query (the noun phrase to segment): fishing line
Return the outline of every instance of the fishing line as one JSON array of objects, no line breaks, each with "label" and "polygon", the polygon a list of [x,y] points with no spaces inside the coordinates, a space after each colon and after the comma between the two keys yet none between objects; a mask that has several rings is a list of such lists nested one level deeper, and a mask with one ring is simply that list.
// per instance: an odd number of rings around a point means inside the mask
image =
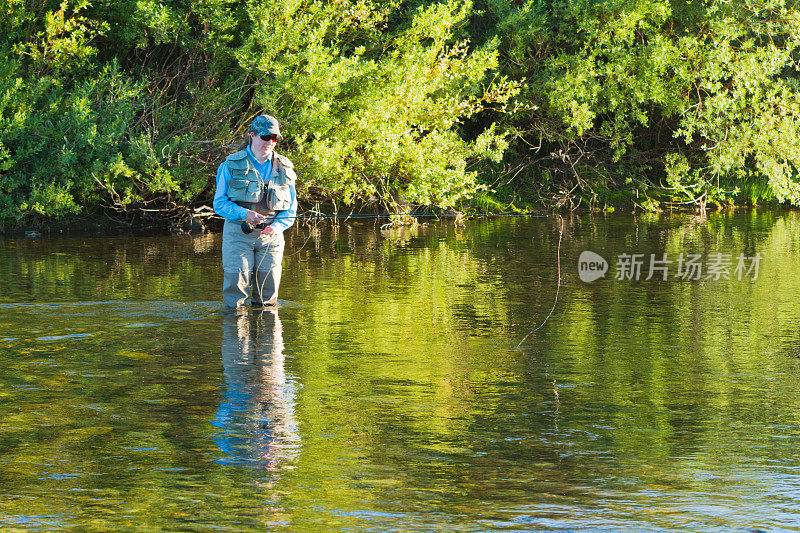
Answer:
[{"label": "fishing line", "polygon": [[[263,287],[269,275],[265,275],[260,286],[258,282],[258,273],[262,264],[268,253],[267,251],[263,250],[262,256],[253,272],[254,281],[258,292],[259,301],[263,304],[264,303],[263,296]],[[275,212],[270,221],[264,225],[265,227],[270,225],[275,222],[279,213]],[[260,230],[256,239],[260,241]],[[245,229],[244,223],[242,227],[243,233]],[[251,232],[256,227],[251,226]],[[284,242],[284,250],[285,248],[285,240]]]},{"label": "fishing line", "polygon": [[284,257],[291,257],[295,255],[301,251],[306,246],[313,234],[313,230],[314,229],[310,230],[306,239],[302,245],[301,244],[300,248],[291,254],[284,254]]},{"label": "fishing line", "polygon": [[[557,216],[560,220],[559,238],[557,248],[557,286],[553,304],[547,316],[538,326],[523,337],[515,349],[519,349],[529,336],[542,328],[553,314],[557,305],[561,286],[561,265],[560,252],[564,229],[564,220],[562,214],[522,213],[395,213],[366,213],[342,215],[334,214],[313,213],[286,216],[280,217],[284,219],[307,220],[372,219],[384,219],[396,216],[419,218],[451,218],[460,219],[468,217],[515,218],[547,218]],[[314,231],[309,231],[309,235],[299,249],[288,255],[282,257],[290,257],[300,252],[308,243]],[[263,303],[263,285],[266,281],[266,277],[260,286],[256,283],[259,297]],[[265,252],[255,270],[256,274],[267,254]],[[391,222],[380,226],[382,230],[391,225]],[[277,213],[270,222],[274,222],[277,217]]]},{"label": "fishing line", "polygon": [[541,324],[533,330],[528,333],[520,342],[515,349],[519,349],[521,346],[529,336],[543,327],[553,313],[557,304],[561,285],[560,249],[563,235],[564,225],[563,215],[557,214],[561,222],[558,245],[557,248],[557,287],[553,305],[549,313]]}]

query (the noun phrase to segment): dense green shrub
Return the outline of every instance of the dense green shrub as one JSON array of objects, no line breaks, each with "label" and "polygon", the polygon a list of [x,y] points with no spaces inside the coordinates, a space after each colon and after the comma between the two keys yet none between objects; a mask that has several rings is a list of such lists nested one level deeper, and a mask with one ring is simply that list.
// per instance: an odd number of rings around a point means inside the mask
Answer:
[{"label": "dense green shrub", "polygon": [[[672,0],[519,2],[507,0],[486,0],[485,9],[490,13],[506,59],[500,63],[510,77],[526,79],[527,90],[522,95],[529,111],[511,116],[508,125],[530,144],[518,143],[518,148],[535,145],[544,153],[538,163],[566,169],[566,180],[583,189],[629,184],[656,192],[662,199],[705,205],[706,201],[725,202],[744,183],[767,179],[777,199],[800,202],[797,180],[798,156],[797,76],[796,59],[799,33],[797,3],[778,0],[694,1]],[[592,176],[606,175],[615,168],[647,172],[647,176],[626,175],[624,182],[595,181]],[[516,151],[522,162],[536,160],[528,151]],[[604,166],[607,173],[590,172]]]},{"label": "dense green shrub", "polygon": [[0,217],[16,219],[27,213],[55,216],[77,212],[97,201],[93,173],[112,162],[124,147],[121,140],[133,119],[137,90],[113,62],[100,68],[92,63],[96,51],[90,43],[103,26],[68,11],[66,5],[45,14],[42,21],[20,15],[21,3],[11,6],[15,16],[5,20],[10,27],[2,46],[4,53],[0,59],[0,176]]},{"label": "dense green shrub", "polygon": [[486,72],[496,67],[496,54],[492,43],[471,52],[467,42],[457,36],[457,26],[465,21],[471,5],[456,1],[418,8],[390,31],[383,31],[392,5],[342,2],[271,2],[267,9],[252,10],[254,31],[237,56],[245,69],[257,71],[263,81],[256,92],[254,105],[286,118],[296,147],[296,163],[303,171],[307,184],[326,188],[347,200],[371,195],[388,201],[392,191],[400,191],[412,202],[447,206],[477,191],[476,174],[465,169],[471,158],[500,159],[506,141],[490,126],[475,140],[468,142],[457,133],[458,122],[489,106],[504,105],[517,90],[514,84],[501,79],[482,85]]},{"label": "dense green shrub", "polygon": [[0,220],[15,221],[29,215],[52,217],[112,212],[128,217],[148,212],[176,215],[188,205],[207,202],[213,192],[215,167],[234,147],[254,115],[268,112],[283,120],[286,142],[279,149],[292,158],[301,174],[301,194],[311,188],[337,200],[373,199],[389,206],[400,200],[447,206],[477,195],[486,202],[492,186],[505,188],[498,197],[526,203],[537,196],[557,205],[569,202],[609,203],[626,195],[646,209],[665,203],[705,206],[708,201],[726,205],[741,191],[741,201],[779,200],[800,204],[797,56],[800,22],[797,4],[784,0],[604,0],[488,0],[460,1],[288,0],[233,2],[225,0],[121,0],[117,2],[0,0]]},{"label": "dense green shrub", "polygon": [[[168,8],[156,2],[126,2],[94,6],[84,1],[42,6],[41,13],[26,12],[26,3],[11,1],[3,5],[3,12],[13,14],[5,22],[0,73],[0,219],[17,220],[28,214],[56,217],[68,214],[90,214],[102,209],[131,215],[149,210],[169,213],[196,199],[209,187],[209,144],[230,142],[230,116],[242,111],[233,75],[221,80],[219,72],[213,68],[218,54],[212,46],[230,39],[222,34],[230,25],[214,25],[221,17],[212,2],[188,2],[180,8]],[[196,7],[210,18],[196,19],[191,25],[185,23]]]},{"label": "dense green shrub", "polygon": [[[491,126],[470,142],[458,135],[459,122],[489,106],[502,105],[516,92],[516,85],[502,79],[483,84],[486,73],[498,65],[493,44],[472,51],[460,30],[472,6],[454,1],[413,10],[391,3],[350,2],[254,2],[234,6],[218,0],[194,0],[177,3],[126,1],[115,3],[66,2],[37,13],[26,13],[23,2],[5,5],[19,16],[8,23],[5,47],[10,52],[2,65],[2,161],[0,218],[18,218],[28,214],[90,213],[99,206],[119,211],[167,210],[208,197],[212,193],[214,169],[255,114],[267,112],[284,119],[289,154],[296,162],[306,186],[315,186],[344,201],[372,197],[390,203],[401,193],[411,201],[449,205],[476,192],[475,172],[466,170],[471,159],[501,158],[505,139]],[[388,28],[390,15],[398,19]]]}]

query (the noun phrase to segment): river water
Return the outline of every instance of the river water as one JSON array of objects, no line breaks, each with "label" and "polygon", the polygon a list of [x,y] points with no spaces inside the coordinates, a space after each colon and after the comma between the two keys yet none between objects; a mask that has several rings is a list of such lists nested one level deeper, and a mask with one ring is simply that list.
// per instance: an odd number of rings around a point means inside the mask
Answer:
[{"label": "river water", "polygon": [[577,216],[559,217],[480,219],[382,231],[374,223],[293,228],[289,234],[280,307],[276,311],[229,313],[220,307],[220,235],[33,238],[0,240],[0,529],[21,531],[110,530],[229,531],[502,531],[549,530],[712,531],[800,531],[800,217],[794,212],[757,211],[694,216]]}]

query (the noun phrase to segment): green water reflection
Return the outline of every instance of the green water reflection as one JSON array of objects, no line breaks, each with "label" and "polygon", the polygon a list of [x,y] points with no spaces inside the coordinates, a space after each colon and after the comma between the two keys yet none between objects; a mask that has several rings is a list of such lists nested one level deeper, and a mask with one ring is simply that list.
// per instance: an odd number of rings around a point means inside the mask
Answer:
[{"label": "green water reflection", "polygon": [[[753,212],[692,218],[567,217],[560,245],[561,286],[558,282],[559,218],[479,220],[381,232],[375,225],[294,228],[287,250],[281,308],[273,312],[227,313],[220,307],[219,235],[0,240],[0,527],[4,530],[245,530],[330,531],[346,529],[486,531],[490,530],[579,529],[683,531],[800,530],[800,307],[800,222],[796,213]],[[758,276],[715,280],[615,279],[615,258],[635,254],[763,256]],[[590,249],[610,262],[607,276],[587,284],[578,279],[578,256]],[[519,341],[545,320],[559,291],[554,314],[518,348]]]}]

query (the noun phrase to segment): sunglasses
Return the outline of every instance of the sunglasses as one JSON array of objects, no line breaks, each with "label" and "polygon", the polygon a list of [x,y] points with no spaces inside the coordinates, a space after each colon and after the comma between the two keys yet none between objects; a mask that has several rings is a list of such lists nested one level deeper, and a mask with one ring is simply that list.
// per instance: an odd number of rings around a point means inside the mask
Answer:
[{"label": "sunglasses", "polygon": [[274,134],[270,134],[272,135],[258,135],[264,142],[273,141],[277,142],[278,138],[278,136]]}]

